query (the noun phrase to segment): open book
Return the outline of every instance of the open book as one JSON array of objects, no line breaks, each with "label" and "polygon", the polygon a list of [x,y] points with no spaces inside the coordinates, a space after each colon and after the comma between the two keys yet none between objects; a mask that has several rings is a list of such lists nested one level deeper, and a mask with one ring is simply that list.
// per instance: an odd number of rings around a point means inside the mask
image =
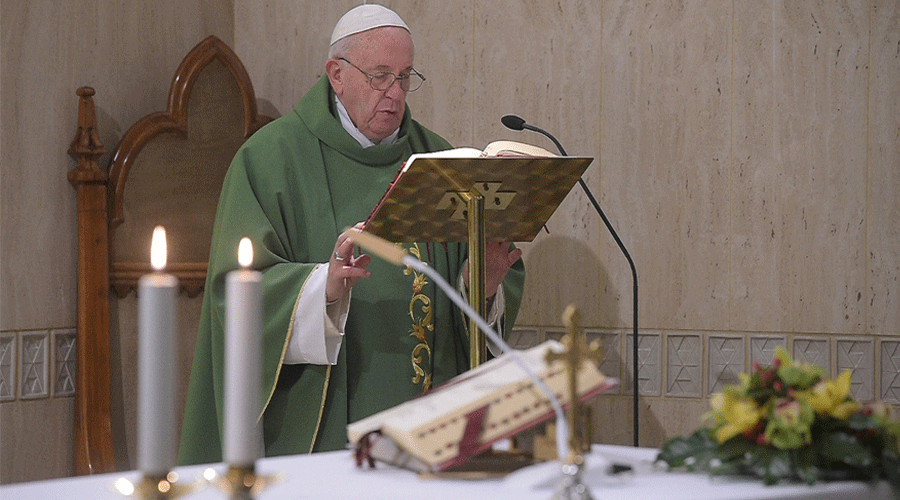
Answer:
[{"label": "open book", "polygon": [[556,156],[547,150],[533,145],[512,141],[495,141],[490,143],[482,150],[469,147],[463,147],[433,152],[421,153],[416,153],[410,156],[400,169],[377,205],[373,208],[366,221],[366,225],[377,213],[391,193],[398,180],[416,160],[430,158],[454,158],[523,157],[552,157]]},{"label": "open book", "polygon": [[429,157],[446,158],[463,158],[467,157],[474,158],[501,157],[553,157],[558,156],[545,149],[540,147],[520,142],[503,140],[491,142],[482,150],[467,147],[457,148],[442,151],[413,154],[403,167],[405,167],[415,158]]},{"label": "open book", "polygon": [[[417,471],[437,472],[462,464],[471,457],[489,449],[494,442],[514,435],[554,416],[550,402],[509,354],[504,354],[460,375],[420,397],[348,425],[348,439],[353,447],[370,458]],[[557,396],[564,406],[569,403],[568,376],[564,363],[558,360],[549,365],[544,360],[549,351],[560,352],[562,344],[552,340],[518,353],[529,367]],[[591,362],[583,362],[577,373],[578,398],[583,400],[616,386],[618,380],[604,376]]]},{"label": "open book", "polygon": [[485,237],[487,241],[531,241],[556,209],[593,159],[580,157],[559,157],[540,147],[512,141],[491,142],[484,150],[460,148],[428,153],[413,154],[404,164],[365,222],[365,230],[393,242],[430,241],[434,242],[467,241],[466,196],[473,193],[483,195]]}]

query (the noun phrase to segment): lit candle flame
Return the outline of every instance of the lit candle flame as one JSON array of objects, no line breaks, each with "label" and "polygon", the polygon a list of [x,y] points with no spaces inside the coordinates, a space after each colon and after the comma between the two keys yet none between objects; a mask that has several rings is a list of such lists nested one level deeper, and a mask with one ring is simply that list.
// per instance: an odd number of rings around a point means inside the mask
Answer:
[{"label": "lit candle flame", "polygon": [[161,271],[165,268],[167,259],[167,250],[165,230],[163,226],[156,226],[153,232],[151,244],[151,265],[155,271]]},{"label": "lit candle flame", "polygon": [[252,264],[253,258],[253,248],[252,243],[250,239],[245,237],[240,240],[238,251],[238,261],[242,268],[248,268]]}]

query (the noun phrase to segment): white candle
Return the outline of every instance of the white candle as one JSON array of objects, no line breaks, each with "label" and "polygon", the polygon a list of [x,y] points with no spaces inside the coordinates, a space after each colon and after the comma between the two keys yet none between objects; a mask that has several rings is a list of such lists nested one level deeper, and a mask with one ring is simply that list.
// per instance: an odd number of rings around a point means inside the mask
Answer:
[{"label": "white candle", "polygon": [[226,281],[225,336],[224,435],[224,461],[231,466],[251,466],[259,456],[259,451],[262,446],[261,426],[256,423],[260,413],[260,393],[262,373],[262,314],[261,273],[249,269],[253,256],[252,244],[248,238],[242,238],[239,247],[239,262],[242,268],[227,274]]},{"label": "white candle", "polygon": [[175,350],[177,278],[163,272],[166,262],[166,251],[165,231],[160,225],[154,229],[151,246],[151,262],[154,272],[141,277],[138,286],[138,447],[138,468],[147,476],[164,476],[174,467],[177,453],[175,437],[178,431],[175,419],[175,372],[173,368]]}]

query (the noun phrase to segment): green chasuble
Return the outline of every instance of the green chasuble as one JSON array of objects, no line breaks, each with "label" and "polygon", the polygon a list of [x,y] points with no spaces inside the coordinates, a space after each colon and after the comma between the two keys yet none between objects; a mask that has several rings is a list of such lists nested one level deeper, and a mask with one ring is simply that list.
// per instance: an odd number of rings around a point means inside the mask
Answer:
[{"label": "green chasuble", "polygon": [[[266,456],[341,449],[346,446],[346,424],[420,395],[426,387],[442,383],[469,368],[466,322],[459,311],[430,280],[410,269],[398,268],[374,257],[368,268],[372,275],[354,285],[342,346],[335,366],[282,364],[292,330],[295,306],[310,272],[330,259],[336,239],[344,228],[365,220],[405,160],[413,153],[448,149],[450,144],[412,119],[407,108],[396,144],[362,148],[343,128],[333,109],[334,94],[324,75],[291,113],[276,120],[255,133],[236,154],[225,179],[217,210],[201,317],[181,437],[179,462],[183,464],[221,461],[224,365],[224,299],[226,274],[237,267],[237,247],[244,235],[254,242],[254,267],[263,273],[264,345],[262,412]],[[422,243],[405,246],[453,283],[457,283],[466,255],[465,244]],[[506,326],[511,329],[519,307],[524,279],[522,260],[513,265],[504,283]]]}]

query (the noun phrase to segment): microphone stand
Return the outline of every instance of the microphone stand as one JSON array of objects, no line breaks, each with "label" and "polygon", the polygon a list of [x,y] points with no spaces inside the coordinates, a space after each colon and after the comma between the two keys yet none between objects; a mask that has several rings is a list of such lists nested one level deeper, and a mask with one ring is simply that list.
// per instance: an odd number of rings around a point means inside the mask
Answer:
[{"label": "microphone stand", "polygon": [[[586,184],[582,178],[578,178],[578,182],[607,228],[629,264],[632,275],[633,287],[633,411],[633,447],[639,447],[639,390],[638,377],[639,373],[638,358],[638,283],[636,267],[630,254]],[[541,134],[550,139],[558,149],[562,156],[568,156],[563,147],[553,135],[540,128],[526,123],[520,118],[513,115],[508,115],[503,117],[502,123],[510,129],[527,129]]]}]

